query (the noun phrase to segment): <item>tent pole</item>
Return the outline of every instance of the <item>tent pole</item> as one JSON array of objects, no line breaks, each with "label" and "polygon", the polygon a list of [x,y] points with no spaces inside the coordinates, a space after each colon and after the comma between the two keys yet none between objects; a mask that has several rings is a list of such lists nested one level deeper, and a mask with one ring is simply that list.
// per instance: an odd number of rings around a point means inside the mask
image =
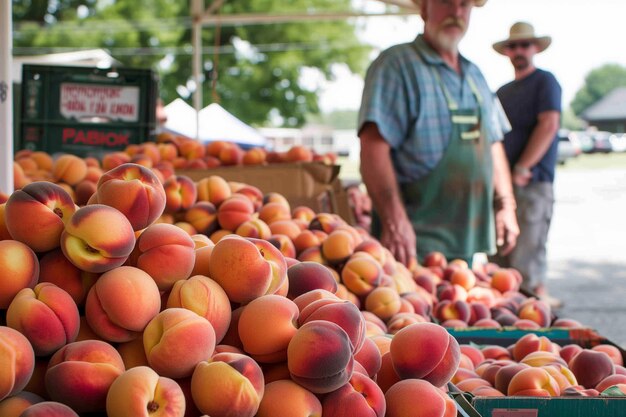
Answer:
[{"label": "tent pole", "polygon": [[13,101],[12,62],[12,2],[7,0],[0,0],[0,191],[9,194],[13,193]]},{"label": "tent pole", "polygon": [[202,89],[201,70],[202,64],[201,60],[202,42],[202,25],[201,20],[204,9],[204,0],[191,0],[192,28],[193,57],[192,62],[193,79],[195,84],[195,89],[193,93],[193,102],[196,113],[196,140],[199,140],[199,133],[200,127],[199,112],[202,108],[203,99],[202,94]]}]

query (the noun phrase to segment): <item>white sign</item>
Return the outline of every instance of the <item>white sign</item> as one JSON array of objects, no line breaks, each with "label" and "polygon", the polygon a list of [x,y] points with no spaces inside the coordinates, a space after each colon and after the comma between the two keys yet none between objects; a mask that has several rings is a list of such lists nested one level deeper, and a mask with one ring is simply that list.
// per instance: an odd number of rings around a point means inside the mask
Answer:
[{"label": "white sign", "polygon": [[98,118],[107,119],[115,121],[134,122],[138,121],[139,117],[139,98],[140,94],[139,87],[135,86],[116,86],[96,85],[73,83],[61,83],[60,100],[60,114],[67,118],[75,118],[79,120],[87,118]]}]

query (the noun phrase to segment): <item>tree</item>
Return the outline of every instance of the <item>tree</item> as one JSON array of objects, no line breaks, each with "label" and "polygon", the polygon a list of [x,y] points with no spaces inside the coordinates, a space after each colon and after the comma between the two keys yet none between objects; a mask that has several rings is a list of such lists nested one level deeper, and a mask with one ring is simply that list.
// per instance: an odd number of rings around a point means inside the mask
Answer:
[{"label": "tree", "polygon": [[[367,63],[370,48],[357,41],[354,21],[343,20],[251,25],[224,25],[204,28],[202,32],[203,44],[202,59],[205,81],[203,85],[203,107],[215,100],[247,123],[262,124],[273,114],[289,126],[298,126],[304,123],[306,115],[319,113],[317,102],[318,89],[307,87],[301,82],[304,67],[317,68],[326,78],[332,78],[333,63],[344,63],[354,72],[362,72]],[[16,54],[53,51],[57,48],[78,49],[99,47],[106,49],[125,66],[155,69],[160,77],[160,95],[166,103],[181,96],[191,104],[192,72],[191,23],[188,0],[32,0],[28,2],[13,0],[14,28],[14,49]],[[228,0],[219,11],[224,15],[242,13],[282,13],[310,11],[347,11],[351,9],[351,0]]]},{"label": "tree", "polygon": [[612,90],[618,87],[626,86],[626,68],[617,64],[606,64],[598,68],[592,70],[585,78],[585,84],[576,94],[571,104],[572,109],[576,115],[580,115],[583,111],[603,97]]}]

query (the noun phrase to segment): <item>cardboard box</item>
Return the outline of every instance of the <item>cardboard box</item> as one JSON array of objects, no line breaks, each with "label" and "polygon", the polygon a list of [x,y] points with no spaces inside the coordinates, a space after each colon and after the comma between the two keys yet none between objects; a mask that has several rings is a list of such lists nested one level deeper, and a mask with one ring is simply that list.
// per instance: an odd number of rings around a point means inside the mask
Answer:
[{"label": "cardboard box", "polygon": [[263,193],[276,192],[281,194],[287,198],[293,208],[302,205],[307,206],[318,212],[336,213],[349,223],[354,224],[352,212],[344,189],[338,177],[340,170],[340,165],[328,165],[317,162],[309,163],[281,163],[258,166],[227,166],[204,170],[196,169],[182,169],[176,170],[177,175],[185,175],[195,181],[213,175],[221,176],[228,181],[242,182],[259,188]]}]

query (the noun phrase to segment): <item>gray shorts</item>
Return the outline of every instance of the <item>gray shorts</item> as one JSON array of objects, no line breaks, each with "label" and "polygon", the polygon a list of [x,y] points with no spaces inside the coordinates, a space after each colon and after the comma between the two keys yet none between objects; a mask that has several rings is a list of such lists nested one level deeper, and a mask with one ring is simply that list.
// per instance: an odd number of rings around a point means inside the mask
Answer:
[{"label": "gray shorts", "polygon": [[519,270],[524,278],[523,285],[528,290],[534,290],[538,285],[545,284],[547,272],[547,255],[546,247],[549,229],[553,213],[554,197],[553,184],[549,182],[536,182],[524,187],[515,187],[515,193],[517,205],[517,215],[520,232],[515,249],[509,256],[509,265]]}]

